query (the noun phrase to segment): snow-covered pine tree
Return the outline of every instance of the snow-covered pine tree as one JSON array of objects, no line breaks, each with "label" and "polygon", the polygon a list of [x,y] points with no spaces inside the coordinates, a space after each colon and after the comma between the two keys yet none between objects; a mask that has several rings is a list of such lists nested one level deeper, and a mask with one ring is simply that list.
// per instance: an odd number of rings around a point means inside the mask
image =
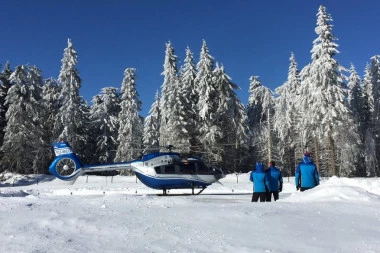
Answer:
[{"label": "snow-covered pine tree", "polygon": [[346,94],[346,102],[349,112],[344,117],[343,121],[349,123],[349,125],[341,127],[340,134],[336,141],[337,151],[337,159],[339,163],[339,175],[342,176],[364,175],[365,165],[363,154],[363,141],[361,135],[359,116],[359,111],[361,102],[361,82],[360,78],[356,72],[355,67],[351,64],[350,71],[350,75],[348,79]]},{"label": "snow-covered pine tree", "polygon": [[92,101],[93,103],[90,110],[90,114],[91,130],[93,134],[94,138],[93,139],[96,149],[94,153],[93,161],[97,163],[108,163],[114,161],[118,144],[117,140],[119,127],[118,117],[120,110],[120,99],[117,93],[117,88],[113,87],[106,87],[102,88],[100,94],[94,96]]},{"label": "snow-covered pine tree", "polygon": [[268,132],[268,119],[273,112],[273,108],[274,100],[273,94],[271,90],[264,86],[262,84],[258,76],[251,76],[250,78],[249,95],[247,109],[248,125],[251,132],[251,140],[250,142],[254,161],[261,161],[263,162],[268,160],[268,142],[269,134],[273,134],[270,132]]},{"label": "snow-covered pine tree", "polygon": [[149,114],[145,119],[144,123],[144,127],[143,142],[145,147],[144,153],[160,151],[159,145],[160,135],[159,137],[160,131],[160,98],[159,93],[160,92],[156,91],[155,99],[151,106],[149,113]]},{"label": "snow-covered pine tree", "polygon": [[[279,159],[280,163],[278,165],[282,167],[291,174],[296,165],[296,148],[298,143],[297,141],[299,138],[296,128],[296,122],[298,119],[298,109],[296,106],[296,101],[298,98],[298,90],[300,86],[300,79],[298,67],[294,54],[291,52],[287,81],[282,86],[278,87],[275,91],[278,96],[275,100],[275,104],[274,107],[275,111],[273,119],[273,125],[278,137],[279,142],[277,143]],[[300,151],[297,155],[302,156],[304,151]]]},{"label": "snow-covered pine tree", "polygon": [[190,153],[190,141],[191,137],[189,133],[193,124],[193,117],[194,113],[191,111],[191,107],[189,99],[190,97],[192,87],[188,86],[184,86],[180,81],[180,78],[177,78],[168,97],[171,110],[169,110],[169,106],[166,110],[166,123],[167,143],[174,146],[178,152],[183,153]]},{"label": "snow-covered pine tree", "polygon": [[369,128],[371,125],[371,121],[374,110],[374,101],[373,90],[372,79],[372,75],[369,64],[367,64],[364,71],[364,76],[362,84],[362,91],[363,89],[362,98],[362,103],[361,114],[362,116],[361,121],[365,128]]},{"label": "snow-covered pine tree", "polygon": [[45,136],[40,137],[47,143],[48,147],[46,151],[45,156],[48,161],[52,160],[54,156],[53,150],[49,145],[55,141],[53,135],[53,131],[55,118],[59,108],[58,102],[59,90],[58,81],[51,77],[45,80],[44,79],[44,84],[42,87],[42,105],[44,108],[44,113],[42,122],[42,126],[45,131]]},{"label": "snow-covered pine tree", "polygon": [[[301,124],[307,134],[312,137],[317,137],[322,148],[321,155],[324,159],[321,169],[322,175],[339,175],[337,156],[337,148],[336,141],[340,138],[344,138],[340,134],[343,127],[354,123],[346,121],[351,119],[347,115],[350,113],[345,102],[344,81],[344,77],[342,73],[344,69],[333,57],[340,52],[337,49],[338,45],[334,42],[336,39],[333,34],[331,22],[332,18],[326,11],[325,6],[320,6],[317,15],[317,26],[314,30],[318,36],[313,42],[312,55],[312,61],[301,74],[301,99],[300,104],[301,116]],[[308,146],[312,146],[311,142]]]},{"label": "snow-covered pine tree", "polygon": [[10,77],[11,86],[6,97],[6,104],[8,108],[6,115],[7,123],[5,130],[4,141],[1,149],[4,154],[1,163],[13,172],[29,174],[30,173],[41,173],[46,172],[40,170],[39,162],[43,160],[43,148],[46,144],[42,142],[41,136],[44,136],[43,128],[41,126],[41,116],[43,113],[41,110],[41,90],[42,78],[39,70],[35,67],[29,67],[21,65],[17,67]]},{"label": "snow-covered pine tree", "polygon": [[115,162],[120,162],[135,159],[141,154],[143,131],[143,118],[138,114],[141,110],[141,101],[138,94],[135,81],[136,77],[135,73],[136,69],[132,68],[127,68],[124,72],[124,77],[121,86],[121,95],[120,112],[118,117],[119,121],[118,140],[118,145],[116,153]]},{"label": "snow-covered pine tree", "polygon": [[[168,104],[171,106],[167,108],[166,118],[167,126],[166,132],[169,133],[168,137],[169,143],[177,147],[177,152],[189,153],[191,148],[193,148],[192,152],[197,151],[193,149],[197,142],[196,138],[198,135],[196,130],[195,132],[196,108],[196,99],[195,82],[196,72],[192,53],[188,47],[186,53],[185,64],[181,70],[181,75],[177,78],[173,78],[172,89],[168,92],[166,91]],[[166,65],[170,68],[172,66]]]},{"label": "snow-covered pine tree", "polygon": [[341,126],[339,131],[339,135],[335,143],[337,147],[336,150],[338,165],[339,166],[338,170],[339,176],[351,176],[356,175],[363,165],[364,164],[360,164],[360,159],[362,144],[361,146],[360,136],[358,133],[358,126],[356,121],[354,121],[351,114],[346,114],[348,115],[344,115],[343,121],[350,122],[345,126]]},{"label": "snow-covered pine tree", "polygon": [[166,45],[165,57],[164,62],[164,71],[160,74],[164,76],[164,81],[161,87],[160,112],[161,110],[160,129],[160,145],[165,146],[169,145],[173,145],[174,138],[177,137],[172,132],[173,128],[176,126],[172,125],[174,121],[174,113],[179,109],[174,107],[177,105],[177,97],[179,89],[179,84],[177,63],[178,61],[177,57],[175,54],[174,49],[170,41]]},{"label": "snow-covered pine tree", "polygon": [[[4,134],[4,130],[7,124],[6,119],[7,106],[5,104],[5,100],[8,90],[11,86],[10,81],[10,77],[12,73],[9,62],[7,62],[4,67],[1,73],[0,74],[0,147],[2,146],[3,142]],[[0,161],[1,159],[2,154],[0,152]],[[0,171],[1,173],[2,169],[0,166]]]},{"label": "snow-covered pine tree", "polygon": [[221,129],[214,125],[213,121],[216,116],[216,107],[213,105],[217,96],[215,86],[214,88],[213,81],[214,59],[210,54],[205,40],[204,40],[201,48],[199,61],[196,65],[197,74],[195,79],[196,95],[196,109],[198,114],[196,122],[199,132],[199,142],[201,145],[201,151],[205,152],[205,160],[209,162],[220,163],[222,158],[220,154],[221,150],[214,146],[217,139],[220,138]]},{"label": "snow-covered pine tree", "polygon": [[54,140],[63,140],[68,141],[75,152],[86,159],[86,150],[85,145],[87,138],[89,117],[88,106],[79,94],[79,92],[81,85],[81,79],[78,71],[76,67],[77,63],[77,54],[70,39],[68,39],[68,46],[64,50],[62,61],[61,59],[62,65],[58,79],[58,83],[60,87],[60,92],[58,100],[59,108],[56,116],[53,133]]},{"label": "snow-covered pine tree", "polygon": [[45,109],[46,113],[44,117],[43,127],[47,130],[47,134],[46,138],[48,143],[53,143],[55,140],[53,136],[53,131],[55,118],[57,114],[59,107],[58,100],[60,92],[60,86],[58,86],[58,81],[53,78],[49,78],[44,81],[44,84],[42,88],[42,96]]},{"label": "snow-covered pine tree", "polygon": [[348,86],[348,93],[347,100],[349,107],[352,111],[353,115],[357,122],[359,121],[359,117],[360,109],[362,94],[361,85],[361,81],[360,77],[357,72],[354,65],[352,64],[351,63],[350,71],[350,75],[348,81],[347,88]]},{"label": "snow-covered pine tree", "polygon": [[362,130],[361,134],[363,139],[365,167],[367,177],[368,176],[375,176],[379,164],[376,155],[376,149],[374,137],[373,121],[374,105],[374,101],[372,79],[372,74],[371,69],[369,64],[367,64],[365,70],[362,87],[363,92],[362,99],[362,104],[360,110],[360,121],[362,126]]},{"label": "snow-covered pine tree", "polygon": [[[374,138],[375,144],[376,160],[380,162],[380,55],[376,55],[372,57],[371,58],[371,74],[372,80],[371,78],[373,97],[374,105],[373,110],[372,123],[374,131]],[[380,176],[380,170],[379,166],[377,166],[374,172],[375,176]]]},{"label": "snow-covered pine tree", "polygon": [[5,65],[0,74],[0,81],[5,88],[9,88],[11,86],[10,79],[9,79],[11,75],[13,72],[10,66],[10,64],[8,60]]},{"label": "snow-covered pine tree", "polygon": [[197,72],[196,67],[194,61],[193,54],[187,46],[186,51],[186,57],[183,65],[180,71],[180,75],[179,98],[181,101],[181,108],[183,116],[183,126],[187,132],[187,136],[190,147],[190,153],[196,154],[199,150],[200,143],[198,138],[199,134],[196,123],[198,119],[197,110],[196,106],[198,99],[198,93],[195,86],[195,80]]},{"label": "snow-covered pine tree", "polygon": [[242,160],[241,151],[246,150],[248,142],[248,131],[247,116],[244,105],[243,105],[234,90],[240,89],[237,85],[232,82],[230,77],[226,74],[223,66],[219,67],[217,63],[214,72],[213,84],[215,87],[217,97],[214,100],[216,111],[215,117],[208,119],[216,126],[221,129],[221,137],[213,144],[223,150],[222,167],[223,169],[227,169],[236,172],[241,165]]},{"label": "snow-covered pine tree", "polygon": [[[357,152],[358,156],[353,157],[358,159],[352,163],[356,165],[356,171],[355,176],[366,176],[365,170],[364,147],[363,145],[364,141],[365,132],[364,127],[361,121],[362,113],[365,113],[362,111],[363,101],[362,81],[356,70],[354,65],[351,64],[347,87],[348,88],[347,95],[347,100],[348,106],[352,113],[354,122],[358,129],[358,137],[360,140],[360,146],[351,146],[351,148],[358,148]],[[348,159],[344,159],[347,161],[352,159]],[[350,143],[347,144],[350,145]]]},{"label": "snow-covered pine tree", "polygon": [[40,68],[39,70],[36,66],[30,66],[29,69],[29,79],[31,84],[33,95],[36,101],[33,109],[36,113],[35,119],[36,123],[34,127],[34,131],[36,136],[35,140],[37,141],[38,145],[34,148],[33,152],[35,156],[33,163],[33,173],[47,173],[50,160],[44,159],[51,149],[50,143],[48,138],[47,138],[50,134],[49,129],[44,128],[44,120],[48,112],[43,99],[43,87],[44,83]]}]

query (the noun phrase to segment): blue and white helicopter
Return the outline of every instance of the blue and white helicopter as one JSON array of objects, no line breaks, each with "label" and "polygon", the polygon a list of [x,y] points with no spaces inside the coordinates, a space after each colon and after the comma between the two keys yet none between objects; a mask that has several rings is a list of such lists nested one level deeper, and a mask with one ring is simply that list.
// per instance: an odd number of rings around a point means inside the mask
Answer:
[{"label": "blue and white helicopter", "polygon": [[89,172],[95,172],[121,170],[132,170],[140,181],[148,187],[159,190],[163,190],[163,195],[167,195],[167,190],[174,189],[192,189],[192,194],[194,194],[194,189],[200,189],[199,194],[208,186],[216,182],[225,176],[221,169],[206,166],[202,159],[191,157],[187,158],[181,157],[179,153],[171,152],[171,148],[168,152],[157,152],[143,155],[141,159],[125,162],[107,164],[91,165],[84,165],[73,151],[67,142],[61,141],[52,144],[56,157],[49,168],[50,173],[62,180],[74,182],[79,176]]}]

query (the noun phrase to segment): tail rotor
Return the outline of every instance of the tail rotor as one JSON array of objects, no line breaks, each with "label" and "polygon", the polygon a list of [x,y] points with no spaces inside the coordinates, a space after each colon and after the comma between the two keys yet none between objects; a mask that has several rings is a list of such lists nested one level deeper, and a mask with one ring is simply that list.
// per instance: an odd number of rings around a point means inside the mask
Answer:
[{"label": "tail rotor", "polygon": [[67,142],[58,142],[52,144],[56,157],[52,163],[49,168],[50,173],[62,180],[69,181],[74,181],[80,175],[84,173],[83,166],[80,161]]},{"label": "tail rotor", "polygon": [[56,166],[56,170],[59,175],[64,177],[73,174],[77,168],[77,167],[73,159],[69,158],[63,158],[57,162]]}]

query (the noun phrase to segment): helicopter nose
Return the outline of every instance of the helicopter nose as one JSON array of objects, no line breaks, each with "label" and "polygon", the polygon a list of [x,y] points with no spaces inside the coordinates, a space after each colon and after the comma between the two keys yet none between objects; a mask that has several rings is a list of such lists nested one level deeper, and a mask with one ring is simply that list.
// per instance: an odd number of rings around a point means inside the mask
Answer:
[{"label": "helicopter nose", "polygon": [[217,180],[218,180],[225,177],[225,175],[221,169],[217,168],[213,168],[214,172],[214,176],[216,179]]}]

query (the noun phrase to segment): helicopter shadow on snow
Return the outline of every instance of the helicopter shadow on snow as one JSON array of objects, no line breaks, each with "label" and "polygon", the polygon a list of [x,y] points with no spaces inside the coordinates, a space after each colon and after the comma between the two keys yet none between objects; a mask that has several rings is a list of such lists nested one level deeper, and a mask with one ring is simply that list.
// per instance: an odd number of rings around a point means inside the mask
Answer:
[{"label": "helicopter shadow on snow", "polygon": [[[198,198],[194,198],[195,201],[209,203],[242,203],[251,202],[252,193],[212,193],[208,194],[202,194],[203,197]],[[285,193],[281,194],[280,192],[280,200],[283,200],[287,198],[292,194],[290,193]],[[271,202],[274,202],[273,197]]]},{"label": "helicopter shadow on snow", "polygon": [[[175,193],[164,195],[160,194],[151,194],[152,196],[167,197],[191,197],[194,201],[208,203],[242,203],[251,202],[251,200],[252,192],[236,192],[238,193],[230,192],[219,192],[215,193],[204,193],[197,195],[190,194],[186,193],[181,194]],[[291,193],[280,193],[280,200],[286,199],[287,198],[293,194]],[[272,202],[274,202],[273,200],[272,198]]]},{"label": "helicopter shadow on snow", "polygon": [[192,200],[197,202],[222,203],[224,202],[229,203],[237,203],[246,202],[248,198],[249,200],[252,193],[221,193],[223,192],[215,193],[204,193],[200,194],[182,193],[172,193],[168,192],[166,195],[160,194],[146,194],[152,197],[166,198],[167,197],[191,198]]}]

